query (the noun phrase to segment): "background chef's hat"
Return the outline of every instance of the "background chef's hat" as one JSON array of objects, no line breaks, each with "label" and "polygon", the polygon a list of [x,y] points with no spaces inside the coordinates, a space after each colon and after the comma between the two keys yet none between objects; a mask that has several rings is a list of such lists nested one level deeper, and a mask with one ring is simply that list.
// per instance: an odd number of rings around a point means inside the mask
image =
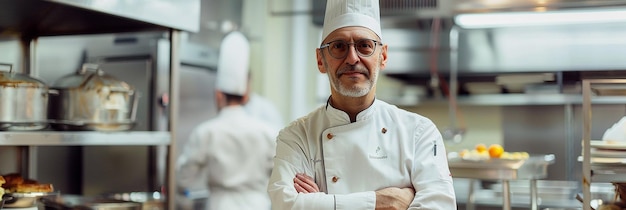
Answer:
[{"label": "background chef's hat", "polygon": [[323,41],[329,34],[335,30],[343,27],[354,26],[360,26],[368,28],[374,32],[382,39],[382,36],[380,22],[380,17],[379,0],[328,0],[326,6],[322,36]]},{"label": "background chef's hat", "polygon": [[219,51],[220,51],[218,61],[216,82],[217,84],[217,89],[225,93],[242,96],[246,93],[248,84],[249,58],[250,54],[249,43],[246,37],[240,32],[235,31],[226,35],[221,44]]}]

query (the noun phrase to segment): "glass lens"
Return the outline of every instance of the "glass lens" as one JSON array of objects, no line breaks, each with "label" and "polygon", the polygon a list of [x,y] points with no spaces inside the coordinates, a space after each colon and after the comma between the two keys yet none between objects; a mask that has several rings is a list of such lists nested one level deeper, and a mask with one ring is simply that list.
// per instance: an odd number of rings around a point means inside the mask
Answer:
[{"label": "glass lens", "polygon": [[349,47],[348,43],[344,41],[339,40],[337,41],[336,41],[329,43],[329,52],[332,57],[337,58],[343,58],[348,53],[349,49],[348,47]]},{"label": "glass lens", "polygon": [[358,53],[362,56],[368,56],[372,55],[375,49],[376,45],[376,43],[372,40],[361,40],[355,43],[355,47]]},{"label": "glass lens", "polygon": [[366,40],[360,40],[355,43],[349,43],[342,40],[339,40],[328,43],[328,49],[331,56],[335,58],[343,58],[348,54],[350,45],[354,45],[356,51],[360,56],[365,57],[371,56],[375,52],[376,42],[373,40],[364,39]]}]

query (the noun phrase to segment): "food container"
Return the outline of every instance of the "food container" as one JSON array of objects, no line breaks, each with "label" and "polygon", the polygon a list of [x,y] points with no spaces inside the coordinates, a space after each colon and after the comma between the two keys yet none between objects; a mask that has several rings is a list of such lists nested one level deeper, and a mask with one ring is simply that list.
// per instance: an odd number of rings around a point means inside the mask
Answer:
[{"label": "food container", "polygon": [[38,130],[46,128],[48,124],[47,119],[48,91],[48,87],[44,82],[26,75],[13,72],[11,64],[0,63],[0,66],[8,67],[8,71],[0,71],[0,130]]},{"label": "food container", "polygon": [[38,204],[38,209],[41,210],[141,210],[141,204],[136,202],[125,201],[113,199],[96,197],[90,197],[75,195],[62,195],[54,197],[47,197],[41,198]]},{"label": "food container", "polygon": [[79,71],[74,74],[68,75],[56,81],[50,89],[57,93],[50,95],[50,104],[48,112],[51,124],[53,128],[63,130],[83,130],[114,131],[129,130],[134,124],[138,97],[133,87],[124,82],[106,73],[96,65],[90,64],[85,64]]}]

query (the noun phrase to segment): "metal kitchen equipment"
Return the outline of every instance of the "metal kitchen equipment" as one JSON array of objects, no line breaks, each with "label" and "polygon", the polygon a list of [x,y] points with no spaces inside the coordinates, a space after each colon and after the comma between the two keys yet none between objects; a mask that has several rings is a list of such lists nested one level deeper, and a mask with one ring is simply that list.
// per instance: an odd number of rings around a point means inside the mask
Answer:
[{"label": "metal kitchen equipment", "polygon": [[[163,65],[166,76],[157,78],[152,75],[143,75],[155,82],[161,82],[167,85],[159,93],[168,94],[171,99],[169,106],[156,111],[164,113],[161,118],[165,126],[138,132],[8,132],[0,136],[0,148],[7,146],[17,146],[8,148],[16,150],[23,159],[6,161],[18,163],[16,170],[28,177],[48,176],[67,180],[68,183],[76,181],[75,170],[67,170],[71,176],[53,176],[61,170],[37,173],[38,165],[45,165],[46,158],[35,158],[43,152],[36,149],[52,147],[30,147],[34,146],[60,146],[71,150],[75,146],[92,145],[96,146],[111,145],[121,145],[164,146],[168,153],[168,157],[149,157],[155,160],[164,160],[166,166],[173,165],[177,156],[174,141],[177,113],[173,111],[177,109],[178,94],[179,47],[183,31],[198,32],[200,24],[200,0],[177,0],[93,1],[59,0],[9,0],[0,2],[0,11],[3,15],[3,21],[0,21],[0,38],[11,36],[20,42],[20,72],[38,76],[45,72],[53,74],[57,71],[38,68],[37,61],[44,61],[39,56],[38,39],[44,36],[91,34],[148,31],[163,31],[169,33],[165,42],[170,44],[168,48],[161,50],[169,55],[159,66]],[[163,170],[168,176],[159,180],[168,189],[176,189],[174,170]],[[147,164],[128,171],[132,172],[149,171]],[[114,180],[121,183],[117,176],[106,177],[106,180]],[[168,198],[173,198],[176,191],[170,190]],[[167,202],[170,209],[175,209],[174,202]],[[79,174],[80,180],[91,175]],[[149,182],[155,172],[146,177]],[[63,160],[56,163],[65,166]],[[24,146],[30,150],[24,151]],[[68,161],[75,161],[73,157]]]},{"label": "metal kitchen equipment", "polygon": [[9,71],[0,71],[0,130],[39,130],[47,127],[48,86],[44,82],[26,75],[14,72],[11,64],[0,63],[0,66],[8,66]]},{"label": "metal kitchen equipment", "polygon": [[7,208],[22,208],[35,207],[39,198],[57,196],[59,192],[32,192],[28,193],[7,193],[2,196],[3,205],[0,205],[0,209]]},{"label": "metal kitchen equipment", "polygon": [[50,122],[53,127],[63,130],[85,130],[112,131],[129,130],[134,124],[138,97],[133,87],[124,82],[106,73],[96,65],[92,64],[84,64],[82,68],[76,73],[63,77],[56,81],[51,89],[58,92],[50,95],[50,107],[49,112]]},{"label": "metal kitchen equipment", "polygon": [[[591,194],[591,187],[592,183],[625,183],[626,179],[623,175],[626,171],[626,156],[623,155],[623,149],[626,149],[623,142],[619,142],[607,144],[607,142],[601,141],[592,141],[592,128],[594,124],[597,126],[597,122],[592,120],[593,105],[599,102],[603,98],[622,97],[626,96],[626,79],[620,78],[608,78],[604,79],[585,79],[582,81],[583,105],[582,109],[583,121],[582,156],[578,160],[582,159],[582,183],[583,205],[585,210],[590,209],[591,200],[594,199]],[[603,155],[600,151],[594,149],[616,149],[613,154],[606,151]]]},{"label": "metal kitchen equipment", "polygon": [[52,198],[42,198],[38,205],[39,209],[50,210],[71,210],[75,209],[88,210],[141,210],[141,204],[136,202],[125,201],[113,199],[95,197],[91,197],[74,195],[62,195]]},{"label": "metal kitchen equipment", "polygon": [[164,210],[165,208],[164,203],[165,205],[165,197],[159,192],[135,192],[117,193],[106,196],[105,197],[117,200],[130,201],[140,203],[142,207],[142,210]]},{"label": "metal kitchen equipment", "polygon": [[[481,161],[465,160],[461,158],[449,158],[449,166],[451,173],[454,178],[467,178],[481,180],[486,180],[501,181],[503,190],[503,210],[511,210],[510,189],[509,180],[530,180],[531,194],[531,210],[537,210],[538,206],[536,180],[547,177],[547,169],[548,165],[553,164],[555,160],[555,156],[551,154],[549,155],[534,155],[524,160],[492,159]],[[471,208],[473,207],[473,193],[475,192],[471,184],[470,186],[467,205]]]}]

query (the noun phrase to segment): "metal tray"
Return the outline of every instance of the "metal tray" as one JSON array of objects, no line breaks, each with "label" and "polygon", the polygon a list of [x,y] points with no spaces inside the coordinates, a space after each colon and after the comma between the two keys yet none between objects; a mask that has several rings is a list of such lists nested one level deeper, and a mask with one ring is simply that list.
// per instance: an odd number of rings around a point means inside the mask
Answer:
[{"label": "metal tray", "polygon": [[71,131],[125,131],[133,128],[136,123],[132,122],[126,122],[104,123],[81,122],[59,121],[51,121],[50,124],[52,128],[56,130]]},{"label": "metal tray", "polygon": [[39,200],[38,208],[44,210],[141,210],[142,208],[141,203],[135,202],[112,199],[96,197],[91,197],[76,195],[61,195],[56,197],[46,197]]},{"label": "metal tray", "polygon": [[626,142],[609,143],[605,141],[599,140],[591,140],[590,143],[590,147],[593,148],[601,149],[620,150],[626,150]]},{"label": "metal tray", "polygon": [[471,178],[485,180],[497,180],[536,179],[541,179],[547,177],[547,166],[554,163],[555,159],[554,155],[550,154],[548,155],[531,155],[528,159],[522,160],[496,159],[483,160],[479,161],[468,160],[464,160],[460,158],[453,158],[449,159],[449,167],[453,177],[462,178]]}]

